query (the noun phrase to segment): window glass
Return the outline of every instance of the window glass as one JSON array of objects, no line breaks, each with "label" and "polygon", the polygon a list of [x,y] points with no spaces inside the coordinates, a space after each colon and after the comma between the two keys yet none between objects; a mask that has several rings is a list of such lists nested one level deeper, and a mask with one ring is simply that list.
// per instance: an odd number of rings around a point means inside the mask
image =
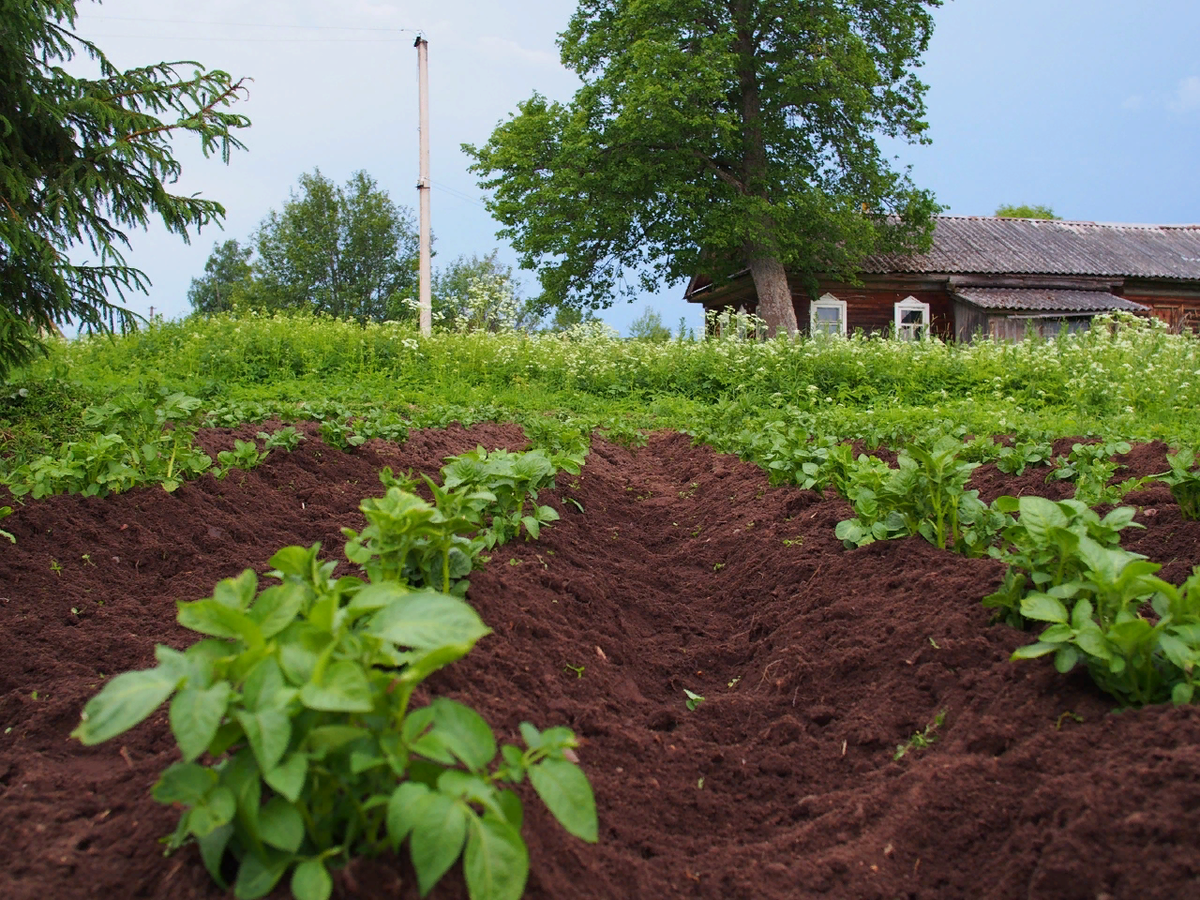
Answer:
[{"label": "window glass", "polygon": [[827,293],[812,303],[810,310],[810,331],[815,334],[842,335],[846,334],[846,303],[833,295]]},{"label": "window glass", "polygon": [[895,314],[894,319],[896,338],[908,341],[919,340],[926,336],[929,324],[929,304],[919,301],[914,297],[910,296],[895,305]]}]

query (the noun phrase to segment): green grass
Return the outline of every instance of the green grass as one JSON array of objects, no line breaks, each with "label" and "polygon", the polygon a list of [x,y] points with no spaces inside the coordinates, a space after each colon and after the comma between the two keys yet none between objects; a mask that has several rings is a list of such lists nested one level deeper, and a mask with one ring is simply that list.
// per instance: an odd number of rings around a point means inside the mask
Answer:
[{"label": "green grass", "polygon": [[895,445],[926,432],[1060,436],[1088,434],[1142,441],[1158,438],[1177,445],[1200,446],[1200,339],[1167,333],[1158,323],[1121,318],[1080,334],[1012,343],[907,343],[874,337],[755,342],[731,337],[661,343],[621,340],[602,328],[557,335],[440,333],[423,340],[406,324],[365,325],[308,315],[264,316],[250,313],[154,324],[133,335],[57,342],[47,358],[16,374],[0,391],[0,451],[5,468],[83,435],[83,408],[136,391],[183,391],[202,400],[205,409],[257,402],[266,411],[294,418],[325,404],[351,411],[384,409],[421,426],[484,420],[531,422],[548,417],[588,426],[611,425],[616,434],[657,427],[689,429],[702,421],[732,432],[780,419],[815,434]]}]

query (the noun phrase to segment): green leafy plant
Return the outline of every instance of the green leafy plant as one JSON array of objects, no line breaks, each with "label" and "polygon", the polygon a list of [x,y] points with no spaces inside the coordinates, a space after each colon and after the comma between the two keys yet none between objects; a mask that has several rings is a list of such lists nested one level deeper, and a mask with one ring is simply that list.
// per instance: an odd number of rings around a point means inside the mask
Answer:
[{"label": "green leafy plant", "polygon": [[[1087,469],[1097,463],[1110,463],[1112,456],[1130,453],[1131,445],[1125,441],[1101,441],[1088,444],[1080,442],[1074,443],[1068,457],[1059,456],[1054,459],[1055,467],[1047,477],[1047,482],[1062,480],[1076,481],[1087,474]],[[1112,471],[1118,467],[1114,465]]]},{"label": "green leafy plant", "polygon": [[[0,519],[6,518],[14,512],[11,506],[4,506],[0,508]],[[16,537],[11,533],[0,528],[0,536],[8,539],[11,543],[16,544]]]},{"label": "green leafy plant", "polygon": [[1050,443],[1036,440],[1015,442],[1010,446],[998,448],[995,458],[995,464],[1000,471],[1008,474],[1023,475],[1027,467],[1048,465],[1053,457],[1053,450]]},{"label": "green leafy plant", "polygon": [[330,418],[322,420],[319,427],[321,438],[327,444],[347,452],[362,445],[367,439],[364,435],[357,433],[350,417],[346,417],[342,419]]},{"label": "green leafy plant", "polygon": [[5,482],[13,496],[19,498],[27,496],[35,500],[61,493],[78,493],[84,496],[100,496],[129,489],[139,482],[139,474],[131,463],[126,442],[118,434],[101,434],[88,441],[72,441],[63,443],[56,455],[45,454],[18,467],[5,477]]},{"label": "green leafy plant", "polygon": [[219,427],[235,427],[247,423],[260,422],[276,414],[271,405],[252,401],[239,401],[220,405],[210,410],[204,415],[203,426],[208,428]]},{"label": "green leafy plant", "polygon": [[1015,627],[1025,627],[1025,618],[1022,612],[1022,600],[1029,592],[1044,592],[1061,585],[1073,583],[1083,575],[1087,562],[1080,554],[1080,541],[1085,538],[1105,548],[1118,547],[1122,529],[1143,527],[1132,521],[1136,511],[1131,507],[1118,507],[1102,517],[1078,500],[1072,499],[1055,502],[1038,496],[1013,497],[1005,496],[997,499],[992,506],[1006,514],[1017,513],[1017,519],[1002,532],[1003,547],[990,550],[991,555],[1008,563],[1002,586],[983,600],[983,606],[997,610],[997,618]]},{"label": "green leafy plant", "polygon": [[271,433],[263,431],[258,433],[257,437],[264,442],[264,450],[269,450],[277,448],[282,448],[288,452],[293,452],[301,441],[307,440],[306,436],[298,431],[295,426],[287,426]]},{"label": "green leafy plant", "polygon": [[705,697],[689,690],[684,688],[685,700],[685,705],[689,711],[693,711],[697,709],[700,704],[704,702]]},{"label": "green leafy plant", "polygon": [[983,464],[997,459],[1002,448],[991,435],[980,435],[965,440],[960,455],[965,460]]},{"label": "green leafy plant", "polygon": [[4,479],[13,496],[31,496],[34,500],[60,493],[101,496],[149,483],[160,483],[167,492],[175,491],[185,478],[201,475],[212,463],[211,459],[193,445],[200,400],[182,393],[137,393],[85,409],[83,416],[84,424],[95,431],[89,439],[64,442],[56,455],[45,454],[13,469]]},{"label": "green leafy plant", "polygon": [[830,436],[813,437],[809,432],[806,421],[791,410],[781,410],[782,417],[753,422],[733,430],[720,418],[744,415],[738,405],[726,401],[718,405],[710,415],[713,421],[702,423],[691,432],[693,437],[726,452],[732,451],[760,465],[767,471],[771,485],[791,484],[821,492],[831,479],[830,458],[839,443],[837,438]]},{"label": "green leafy plant", "polygon": [[937,713],[933,721],[927,725],[923,731],[914,733],[906,743],[898,744],[893,757],[894,761],[902,759],[909,751],[924,749],[935,743],[939,735],[939,730],[944,723],[947,712],[944,708]]},{"label": "green leafy plant", "polygon": [[462,596],[467,590],[467,579],[482,543],[468,536],[480,528],[484,509],[493,497],[484,492],[452,492],[439,489],[433,482],[436,506],[397,486],[388,487],[385,497],[364,499],[359,507],[368,523],[361,533],[345,527],[347,558],[363,566],[371,581],[396,581],[411,587],[428,587]]},{"label": "green leafy plant", "polygon": [[255,442],[237,439],[235,443],[235,449],[231,451],[218,451],[218,467],[212,472],[217,479],[224,479],[232,469],[236,468],[247,471],[256,467],[266,460],[271,451],[265,448],[260,452]]},{"label": "green leafy plant", "polygon": [[1066,480],[1076,483],[1075,498],[1088,505],[1097,505],[1114,494],[1107,484],[1118,469],[1123,467],[1110,458],[1115,455],[1126,454],[1132,448],[1127,441],[1111,441],[1090,444],[1074,443],[1068,457],[1059,456],[1055,460],[1056,466],[1047,477],[1047,481]]},{"label": "green leafy plant", "polygon": [[1200,469],[1195,468],[1196,463],[1195,452],[1189,449],[1180,449],[1176,453],[1168,455],[1167,459],[1170,469],[1157,477],[1169,486],[1173,497],[1179,505],[1181,516],[1185,519],[1193,520],[1200,519]]},{"label": "green leafy plant", "polygon": [[834,478],[854,506],[856,517],[838,523],[835,534],[848,547],[861,546],[879,540],[917,534],[942,549],[950,548],[969,556],[983,555],[1007,520],[1003,512],[987,506],[978,499],[978,491],[964,489],[978,463],[959,460],[962,441],[951,435],[944,435],[927,448],[915,445],[907,448],[898,455],[897,468],[893,469],[874,457],[862,457],[851,463],[845,464],[846,450],[837,454],[842,472]]},{"label": "green leafy plant", "polygon": [[463,657],[489,630],[462,599],[441,592],[411,589],[396,581],[332,577],[334,562],[320,562],[318,546],[283,548],[269,562],[279,583],[260,591],[253,570],[219,583],[209,599],[177,603],[179,623],[207,637],[182,652],[159,644],[156,668],[117,675],[88,703],[73,736],[91,746],[131,729],[170,698],[169,722],[183,759],[166,770],[153,788],[155,800],[185,808],[168,848],[196,839],[205,866],[218,885],[229,887],[222,872],[236,870],[232,891],[239,900],[263,897],[291,870],[291,891],[298,900],[327,900],[333,885],[328,870],[359,854],[375,855],[407,841],[422,894],[427,893],[460,856],[472,900],[519,898],[528,872],[528,854],[521,836],[521,801],[507,786],[527,779],[568,832],[592,843],[598,838],[594,799],[585,775],[570,759],[577,741],[568,729],[519,726],[525,746],[497,746],[492,731],[476,711],[444,697],[412,709],[413,693],[433,672]]},{"label": "green leafy plant", "polygon": [[544,450],[536,449],[520,454],[498,449],[489,453],[481,446],[452,459],[443,469],[443,488],[450,490],[461,488],[469,493],[486,492],[495,498],[489,509],[490,518],[482,537],[486,550],[505,543],[524,529],[529,537],[536,539],[542,526],[558,520],[559,515],[552,507],[535,503],[540,490],[554,488],[556,471],[560,469],[576,475],[581,469],[582,459],[570,453],[551,455]]},{"label": "green leafy plant", "polygon": [[375,438],[398,443],[402,442],[407,439],[409,431],[408,423],[395,414],[382,411],[375,411],[360,418],[355,425],[355,432],[365,440]]},{"label": "green leafy plant", "polygon": [[[1103,546],[1084,536],[1077,547],[1085,566],[1079,578],[1027,596],[1020,603],[1024,618],[1050,623],[1035,643],[1017,649],[1012,659],[1031,659],[1053,654],[1055,669],[1066,674],[1082,660],[1097,685],[1125,705],[1134,706],[1171,701],[1179,705],[1195,699],[1197,665],[1200,661],[1200,566],[1180,588],[1155,576],[1161,567],[1138,554]],[[1148,600],[1154,616],[1143,615],[1142,608]]]},{"label": "green leafy plant", "polygon": [[598,426],[598,430],[604,439],[630,449],[640,448],[646,445],[647,438],[643,430],[617,417],[609,417]]}]

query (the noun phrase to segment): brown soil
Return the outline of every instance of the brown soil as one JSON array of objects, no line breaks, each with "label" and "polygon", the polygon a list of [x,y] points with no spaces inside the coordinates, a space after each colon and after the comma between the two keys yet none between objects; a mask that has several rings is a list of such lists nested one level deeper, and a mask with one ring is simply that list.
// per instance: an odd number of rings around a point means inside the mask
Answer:
[{"label": "brown soil", "polygon": [[[660,433],[634,452],[597,440],[582,476],[561,478],[554,504],[563,518],[537,542],[506,545],[473,578],[469,597],[495,631],[464,661],[434,677],[434,687],[478,707],[502,739],[515,741],[518,722],[570,725],[583,739],[580,757],[596,791],[602,838],[592,847],[569,837],[528,797],[526,832],[532,859],[529,898],[1087,898],[1200,897],[1200,709],[1163,707],[1117,713],[1084,675],[1058,676],[1047,662],[1009,663],[1009,653],[1031,637],[991,623],[979,601],[1000,579],[998,562],[957,558],[916,538],[845,552],[832,534],[847,505],[796,489],[769,489],[759,469]],[[444,457],[476,445],[523,447],[521,430],[504,425],[416,432],[400,447],[375,442],[348,456],[311,439],[290,455],[278,450],[259,470],[186,484],[171,496],[153,488],[101,500],[60,497],[24,506],[3,523],[19,540],[0,555],[0,896],[8,899],[219,897],[192,847],[164,860],[157,839],[173,830],[175,814],[148,796],[156,775],[176,758],[164,711],[121,738],[89,750],[68,738],[84,702],[118,671],[152,665],[155,642],[184,647],[191,637],[174,622],[174,600],[203,597],[217,580],[266,561],[279,546],[323,541],[331,556],[341,554],[340,526],[360,527],[359,498],[380,493],[379,467],[435,472]],[[1165,564],[1163,574],[1179,582],[1200,559],[1200,523],[1182,521],[1168,491],[1157,487],[1131,497],[1146,531],[1127,533],[1126,546]],[[416,897],[406,862],[387,858],[358,862],[338,878],[339,897]],[[1044,492],[1045,468],[1011,479],[988,465],[975,474],[984,494]],[[1135,448],[1121,477],[1165,470],[1162,445]],[[945,710],[938,742],[894,760],[895,748]],[[452,872],[432,896],[463,897],[461,878]],[[209,448],[229,445],[242,430],[207,433]],[[694,712],[684,706],[685,687],[707,698]]]}]

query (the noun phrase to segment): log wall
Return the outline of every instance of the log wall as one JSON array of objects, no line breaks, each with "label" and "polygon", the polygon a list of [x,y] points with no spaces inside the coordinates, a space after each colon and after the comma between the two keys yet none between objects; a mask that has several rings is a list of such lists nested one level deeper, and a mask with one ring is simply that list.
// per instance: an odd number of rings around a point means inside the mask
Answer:
[{"label": "log wall", "polygon": [[[818,297],[828,293],[839,299],[847,302],[847,335],[859,330],[870,333],[890,333],[894,323],[894,309],[896,304],[911,296],[920,301],[930,304],[930,323],[933,333],[943,338],[953,338],[955,332],[953,307],[947,290],[908,288],[898,285],[879,286],[869,285],[854,286],[843,283],[821,281]],[[810,298],[808,292],[797,282],[791,284],[794,308],[800,329],[807,331],[810,318]]]}]

